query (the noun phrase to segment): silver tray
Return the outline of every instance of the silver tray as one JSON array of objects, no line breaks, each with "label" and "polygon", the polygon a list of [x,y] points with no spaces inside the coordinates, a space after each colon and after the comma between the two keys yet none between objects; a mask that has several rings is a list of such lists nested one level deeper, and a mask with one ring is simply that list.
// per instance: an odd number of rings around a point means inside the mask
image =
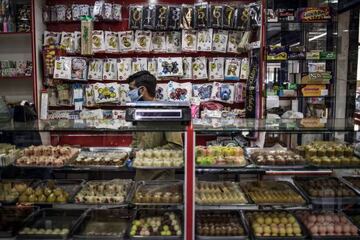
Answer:
[{"label": "silver tray", "polygon": [[[179,181],[173,180],[175,181],[141,181],[136,183],[135,190],[133,191],[132,198],[132,203],[137,206],[179,206],[183,206],[184,199],[183,192],[184,192],[183,185],[183,181]],[[180,203],[139,203],[135,202],[135,195],[139,190],[141,188],[147,185],[156,185],[161,186],[170,185],[172,184],[181,185],[182,189],[183,189],[181,193],[182,195],[182,202]]]},{"label": "silver tray", "polygon": [[[27,187],[32,187],[35,183],[36,185],[37,180],[33,179],[2,179],[1,178],[0,183],[2,182],[6,182],[21,183],[26,183],[27,185]],[[17,202],[19,197],[21,196],[19,194],[19,196],[15,198],[11,201],[0,201],[0,203],[8,204],[12,204]]]},{"label": "silver tray", "polygon": [[353,190],[359,195],[360,195],[360,188],[356,187],[349,179],[350,178],[357,178],[360,182],[360,176],[354,175],[352,176],[343,176],[340,180],[349,187]]},{"label": "silver tray", "polygon": [[[130,154],[132,149],[128,147],[92,147],[88,148],[82,148],[78,156],[83,152],[85,153],[90,152],[88,153],[95,152],[93,153],[102,152],[124,152],[128,154],[128,158]],[[123,164],[119,165],[90,165],[74,164],[74,161],[76,161],[76,158],[64,166],[74,167],[72,168],[90,169],[110,169],[118,169],[124,167],[126,164],[126,160],[128,159],[125,159]]]},{"label": "silver tray", "polygon": [[[261,203],[257,203],[250,197],[248,193],[244,191],[248,198],[258,206],[273,206],[271,207],[278,206],[286,207],[301,206],[306,206],[308,203],[308,199],[306,195],[303,192],[296,188],[296,186],[295,186],[289,182],[285,181],[275,181],[277,182],[286,184],[292,190],[296,193],[300,195],[304,201],[304,203],[303,204],[299,203],[277,203],[273,202]],[[240,183],[240,185],[241,187],[241,184],[245,184],[249,182],[256,182],[254,181],[247,181]],[[266,180],[263,181],[266,182]],[[270,182],[272,182],[271,179]]]},{"label": "silver tray", "polygon": [[[354,197],[332,197],[334,198],[328,197],[313,197],[309,195],[307,191],[303,188],[299,182],[300,181],[311,179],[310,177],[298,177],[300,178],[295,177],[294,179],[294,183],[306,197],[306,198],[310,200],[312,204],[319,205],[338,205],[357,204],[360,200],[360,198],[358,194],[353,189],[349,187],[345,184],[346,188],[347,187],[357,195]],[[341,183],[342,182],[338,179],[334,177],[327,177],[330,178],[335,179]]]},{"label": "silver tray", "polygon": [[204,168],[205,169],[215,169],[232,168],[244,168],[248,166],[249,165],[249,161],[244,157],[246,162],[245,163],[244,165],[202,165],[196,164],[196,168],[200,169]]},{"label": "silver tray", "polygon": [[132,166],[133,168],[143,170],[174,170],[183,169],[184,167],[185,166],[175,167],[148,167],[136,166]]},{"label": "silver tray", "polygon": [[[346,240],[344,239],[355,240],[360,239],[360,237],[359,235],[355,236],[349,235],[351,236],[345,236],[347,235],[341,236],[342,235],[324,236],[316,236],[312,235],[310,231],[308,231],[308,235],[312,238],[310,239],[323,240]],[[358,232],[359,232],[359,228],[352,220],[348,215],[341,211],[338,211],[338,213],[342,213],[346,218],[358,228]],[[315,213],[319,211],[311,211]],[[308,230],[307,227],[306,229]]]},{"label": "silver tray", "polygon": [[[85,180],[79,179],[49,179],[50,180],[45,180],[38,182],[35,184],[33,184],[33,188],[39,187],[43,187],[47,182],[51,180],[55,183],[55,187],[59,187],[64,189],[69,195],[69,200],[65,203],[60,203],[56,202],[52,203],[46,202],[35,202],[30,204],[39,205],[56,205],[60,206],[61,205],[65,205],[74,201],[74,197],[82,187],[85,182]],[[20,202],[20,204],[26,203],[28,202]]]},{"label": "silver tray", "polygon": [[[299,224],[303,234],[302,236],[281,237],[281,236],[274,237],[270,236],[266,237],[266,236],[261,237],[255,236],[255,235],[250,227],[249,227],[249,231],[252,237],[252,239],[257,240],[298,240],[307,239],[308,233],[307,229],[294,213],[293,214],[293,215]],[[247,214],[243,212],[242,211],[244,221],[247,226],[250,226],[250,222],[245,215]],[[273,211],[277,211],[275,210],[260,210],[260,212]],[[281,211],[285,211],[286,213],[286,210],[278,210]],[[288,210],[287,212],[289,212]]]},{"label": "silver tray", "polygon": [[288,169],[286,170],[293,169],[303,169],[308,167],[311,165],[305,164],[301,164],[297,165],[293,164],[285,165],[263,165],[259,164],[251,158],[251,154],[255,152],[256,151],[264,151],[262,152],[271,151],[292,151],[285,148],[246,148],[245,151],[245,156],[249,162],[250,162],[257,167],[261,169],[272,169],[270,170],[277,169]]},{"label": "silver tray", "polygon": [[[197,209],[232,209],[236,208],[241,209],[246,209],[251,208],[249,209],[254,209],[256,206],[249,197],[241,188],[238,183],[232,182],[230,183],[235,183],[236,186],[241,193],[243,193],[247,202],[245,203],[227,203],[201,204],[196,202],[196,199],[195,202]],[[212,182],[210,181],[197,181],[200,182]],[[195,189],[195,199],[196,197],[196,187]]]},{"label": "silver tray", "polygon": [[[181,226],[182,236],[140,236],[136,235],[134,236],[130,236],[130,231],[132,224],[129,224],[129,229],[128,227],[127,235],[128,235],[130,240],[134,240],[138,239],[145,240],[183,240],[184,238],[184,228],[183,224]],[[131,223],[136,219],[139,213],[139,211],[145,211],[166,212],[170,211],[173,212],[177,212],[175,213],[179,214],[181,223],[183,223],[183,219],[182,214],[181,216],[181,211],[175,210],[169,210],[158,209],[154,210],[140,210],[136,211],[132,218],[130,222]]]},{"label": "silver tray", "polygon": [[[243,228],[246,235],[242,236],[203,236],[196,234],[196,237],[194,237],[198,240],[222,240],[226,239],[233,240],[245,240],[250,239],[249,234],[249,230],[247,226],[244,221],[244,219],[242,215],[239,211],[230,211],[228,212],[233,212],[238,214],[239,220]],[[211,211],[209,212],[214,212],[212,211]],[[226,214],[226,211],[225,212]]]},{"label": "silver tray", "polygon": [[[116,207],[127,206],[131,199],[132,193],[133,193],[134,183],[132,180],[124,179],[114,179],[112,180],[95,180],[86,182],[83,186],[74,197],[74,203],[78,206],[87,206],[87,207],[91,206],[95,207],[106,206],[111,206]],[[124,184],[128,183],[129,185],[127,193],[124,199],[123,203],[90,203],[76,202],[75,199],[78,193],[80,193],[84,187],[85,188],[89,183],[97,183],[110,182],[113,181],[117,181],[124,182]]]}]

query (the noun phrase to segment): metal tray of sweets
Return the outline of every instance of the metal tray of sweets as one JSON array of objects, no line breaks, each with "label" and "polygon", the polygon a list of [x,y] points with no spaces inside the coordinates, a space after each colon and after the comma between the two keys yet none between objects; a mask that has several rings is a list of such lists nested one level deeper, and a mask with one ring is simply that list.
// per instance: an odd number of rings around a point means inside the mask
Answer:
[{"label": "metal tray of sweets", "polygon": [[[356,204],[360,202],[360,198],[358,194],[352,189],[335,177],[320,177],[316,178],[312,177],[296,177],[293,179],[294,183],[312,204],[317,205],[339,205]],[[308,181],[314,180],[317,179],[326,179],[328,180],[333,179],[335,180],[345,188],[354,193],[355,197],[317,197],[311,196],[307,188],[304,187],[303,184]]]},{"label": "metal tray of sweets", "polygon": [[[76,205],[90,206],[94,207],[99,206],[109,206],[116,207],[127,206],[131,199],[132,194],[134,186],[134,181],[127,179],[114,179],[112,180],[99,180],[89,181],[84,184],[82,188],[74,197],[74,201]],[[89,195],[85,192],[87,191],[91,193],[96,193],[96,191],[105,191],[105,185],[110,186],[106,191],[113,193],[117,191],[126,191],[122,196],[112,196],[114,197],[101,195],[96,196],[92,195]]]},{"label": "metal tray of sweets", "polygon": [[[352,240],[356,240],[360,239],[360,237],[359,235],[332,235],[328,236],[312,235],[310,230],[308,229],[307,228],[309,236],[311,239],[318,240],[343,240],[347,239]],[[348,215],[341,211],[336,211],[336,212],[341,214],[344,216],[352,223],[358,228],[358,227],[352,220]],[[312,211],[312,213],[318,213],[322,211],[320,211]],[[359,234],[359,228],[358,230],[358,234]],[[348,212],[350,212],[349,210]]]},{"label": "metal tray of sweets", "polygon": [[[198,180],[197,185],[195,192],[196,203],[196,207],[198,210],[215,209],[213,210],[219,209],[217,210],[223,209],[221,210],[240,209],[256,209],[257,207],[251,200],[247,195],[241,188],[238,183],[232,182],[226,182],[228,181],[220,182],[199,181]],[[208,184],[206,183],[213,184],[217,184],[225,186],[225,184],[229,185],[234,188],[232,192],[237,190],[239,194],[243,196],[244,202],[240,203],[228,203],[224,201],[223,202],[209,203],[211,202],[203,203],[199,202],[197,198],[202,194],[208,194],[203,192],[202,193],[198,192],[198,184]],[[224,193],[223,189],[221,195]]]},{"label": "metal tray of sweets", "polygon": [[128,232],[127,231],[130,240],[138,240],[142,239],[151,240],[179,240],[184,239],[183,222],[182,214],[180,210],[170,210],[160,209],[148,210],[142,209],[135,212],[132,219],[132,223],[137,220],[140,216],[145,217],[162,217],[167,212],[175,213],[180,219],[179,223],[180,222],[181,226],[180,227],[182,234],[179,236],[173,236],[175,235],[169,236],[149,236],[133,235],[133,236],[130,234],[132,226],[132,224],[129,225]]},{"label": "metal tray of sweets", "polygon": [[5,207],[1,207],[0,210],[0,238],[10,238],[14,237],[20,228],[23,221],[28,217],[34,212],[37,210],[37,207],[31,206],[7,206]]},{"label": "metal tray of sweets", "polygon": [[302,158],[303,164],[283,164],[285,165],[276,164],[272,165],[268,164],[261,164],[254,160],[251,156],[253,153],[258,152],[278,152],[276,151],[293,153],[296,154],[294,152],[285,148],[278,146],[279,147],[267,148],[246,148],[244,152],[245,152],[245,156],[249,162],[250,162],[257,167],[261,169],[267,169],[271,170],[282,169],[290,170],[293,169],[305,169],[310,167],[307,163],[306,165],[306,160]]},{"label": "metal tray of sweets", "polygon": [[[232,213],[236,215],[240,223],[240,224],[244,230],[244,235],[240,236],[233,236],[225,235],[219,236],[221,235],[215,236],[210,236],[200,235],[197,231],[196,234],[196,239],[199,240],[222,240],[226,239],[233,240],[246,240],[250,239],[249,232],[249,230],[247,226],[244,221],[242,214],[238,211],[234,210],[230,211],[225,210],[213,211],[203,210],[201,211],[197,211],[196,214],[196,218],[199,218],[200,216],[198,214],[206,212],[213,213],[224,213],[224,214],[228,213]],[[198,223],[198,221],[195,222]]]},{"label": "metal tray of sweets", "polygon": [[[349,187],[353,189],[359,196],[360,194],[360,176],[359,176],[353,175],[355,176],[343,176],[340,180],[344,183]],[[356,184],[355,182],[356,180]]]},{"label": "metal tray of sweets", "polygon": [[[68,239],[73,228],[78,225],[83,217],[84,217],[85,211],[81,210],[52,209],[45,208],[39,210],[35,212],[27,218],[24,224],[22,230],[18,234],[17,239],[37,240],[42,239],[50,240],[55,239]],[[50,234],[45,231],[47,230],[56,231],[57,229],[61,230],[63,229],[67,229],[67,233],[59,233],[55,234],[54,232]],[[26,232],[26,229],[36,229],[41,232],[34,233],[30,233]]]},{"label": "metal tray of sweets", "polygon": [[44,191],[46,187],[53,190],[51,191],[54,195],[54,198],[58,196],[52,191],[57,189],[55,188],[59,188],[61,189],[68,194],[67,201],[65,202],[61,202],[54,200],[53,202],[45,201],[34,201],[36,202],[21,201],[21,194],[18,201],[18,202],[22,204],[23,203],[30,203],[40,205],[52,205],[54,204],[61,205],[73,202],[75,194],[81,189],[85,181],[86,180],[78,179],[56,179],[52,180],[46,180],[40,181],[34,184],[33,185],[34,194],[36,194],[36,190],[37,188],[41,188],[42,190],[42,194],[46,196],[46,198],[48,197]]},{"label": "metal tray of sweets", "polygon": [[[294,213],[291,212],[286,210],[258,210],[254,211],[248,211],[242,212],[244,221],[247,226],[249,226],[249,230],[252,238],[250,239],[259,240],[300,240],[307,239],[308,233],[306,228],[303,224]],[[249,213],[254,213],[257,212],[280,212],[289,213],[293,215],[300,226],[302,234],[301,236],[283,236],[285,237],[277,236],[256,236],[254,232],[251,228],[252,224],[248,216]]]},{"label": "metal tray of sweets", "polygon": [[[287,181],[277,181],[266,180],[262,181],[244,181],[239,184],[242,188],[244,192],[256,205],[261,206],[269,206],[273,207],[280,206],[285,208],[287,207],[302,206],[306,206],[308,203],[308,199],[306,195],[301,191],[294,186],[294,185]],[[282,190],[287,190],[285,189],[287,186],[289,190],[293,191],[293,192],[301,197],[303,201],[303,203],[289,202],[272,202],[270,201],[258,202],[251,197],[251,195],[248,190],[247,192],[247,186],[245,185],[253,184],[248,188],[253,189],[256,187],[252,185],[257,183],[272,184],[283,184],[284,188],[282,188]],[[267,190],[269,186],[263,186],[266,188],[263,190]]]},{"label": "metal tray of sweets", "polygon": [[[179,181],[173,180],[175,181],[143,181],[137,182],[133,195],[132,200],[133,198],[132,204],[139,206],[179,206],[177,207],[183,206],[183,181]],[[155,192],[174,193],[178,193],[179,196],[162,196],[165,198],[169,198],[170,201],[166,202],[166,201],[161,202],[161,199],[157,199],[157,198],[153,196],[151,198],[150,194]],[[144,188],[144,193],[143,197],[145,201],[137,201],[137,196],[139,191],[143,191]],[[175,201],[175,200],[179,197],[179,201]],[[177,198],[175,199],[171,199],[172,197]]]},{"label": "metal tray of sweets", "polygon": [[[71,167],[85,169],[109,169],[107,170],[123,168],[126,164],[126,160],[128,159],[132,149],[128,147],[92,147],[88,148],[82,148],[78,156],[66,165],[67,167]],[[92,162],[99,161],[99,164],[93,163],[86,164],[86,162],[78,162],[76,159],[85,158],[87,157],[98,158]],[[116,160],[122,163],[117,164],[111,163],[112,159],[116,158],[116,153],[126,153],[126,156],[121,159]],[[101,164],[100,161],[102,159],[105,161],[109,161],[109,163]]]},{"label": "metal tray of sweets", "polygon": [[[26,188],[30,187],[37,182],[35,181],[37,180],[29,179],[3,179],[1,180],[0,181],[0,185],[8,183],[11,184],[12,189],[14,186],[15,188],[14,184],[26,184],[25,187],[24,192],[26,189]],[[23,191],[17,196],[12,198],[8,196],[3,196],[4,198],[2,200],[1,194],[3,191],[0,186],[0,189],[0,203],[7,204],[12,204],[16,203],[19,197],[23,192]],[[6,199],[5,198],[10,198],[12,199]],[[23,187],[20,188],[23,189]]]},{"label": "metal tray of sweets", "polygon": [[127,209],[92,209],[89,211],[87,211],[85,216],[73,231],[72,236],[73,239],[84,240],[100,239],[109,240],[121,240],[126,237],[126,233],[132,217],[132,213]]}]

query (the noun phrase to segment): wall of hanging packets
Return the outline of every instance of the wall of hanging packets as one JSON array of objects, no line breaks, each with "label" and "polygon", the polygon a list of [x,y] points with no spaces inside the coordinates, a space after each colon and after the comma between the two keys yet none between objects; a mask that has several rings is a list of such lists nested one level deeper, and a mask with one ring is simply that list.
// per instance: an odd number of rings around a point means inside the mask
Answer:
[{"label": "wall of hanging packets", "polygon": [[102,1],[95,1],[95,5],[83,4],[78,4],[66,5],[62,4],[50,6],[43,6],[43,20],[45,23],[52,22],[65,22],[80,21],[81,16],[91,16],[96,21],[122,21],[122,6],[119,4]]},{"label": "wall of hanging packets", "polygon": [[[70,105],[76,105],[76,103],[86,107],[101,106],[101,104],[125,105],[125,103],[130,101],[127,94],[129,90],[128,84],[113,83],[75,84],[59,84],[54,88],[50,88],[49,97],[49,106]],[[227,83],[217,82],[197,84],[189,82],[180,83],[178,82],[170,81],[167,83],[161,83],[157,84],[156,95],[156,100],[183,101],[188,101],[198,103],[209,101],[216,101],[231,104],[244,102],[245,83]]]},{"label": "wall of hanging packets", "polygon": [[249,75],[249,62],[248,58],[235,58],[213,57],[209,58],[203,57],[169,57],[147,58],[109,58],[103,59],[97,58],[69,57],[64,57],[60,56],[55,58],[55,66],[53,74],[53,79],[75,80],[79,81],[94,80],[100,81],[104,80],[123,81],[127,79],[130,75],[139,71],[147,70],[160,80],[169,78],[184,79],[191,79],[195,80],[199,79],[218,80],[234,80],[247,79]]},{"label": "wall of hanging packets", "polygon": [[[75,106],[75,110],[82,110],[79,114],[90,112],[86,107],[117,106],[122,105],[129,100],[127,96],[128,85],[116,81],[125,81],[131,74],[141,70],[148,70],[160,80],[170,81],[166,83],[159,81],[157,88],[156,98],[160,100],[181,101],[190,101],[197,104],[208,101],[217,101],[230,104],[244,102],[245,92],[245,83],[239,82],[240,79],[245,80],[249,77],[249,59],[236,54],[247,53],[251,47],[250,41],[254,40],[253,29],[261,25],[260,4],[214,4],[203,3],[191,5],[131,5],[127,7],[128,11],[129,30],[123,28],[119,31],[110,31],[115,28],[111,24],[107,30],[96,29],[91,32],[92,43],[89,47],[94,55],[91,59],[79,55],[81,51],[81,31],[65,32],[44,31],[44,53],[48,50],[51,54],[43,54],[46,62],[45,75],[51,78],[76,82],[56,84],[49,88],[49,106]],[[44,21],[51,22],[77,21],[87,13],[99,21],[110,20],[110,4],[105,5],[102,1],[95,1],[94,7],[81,4],[48,6],[44,7]],[[209,52],[215,53],[212,57],[194,55],[177,57],[140,57],[135,53],[188,53]],[[49,118],[78,118],[79,111],[49,111]],[[208,83],[196,83],[196,80],[212,80]],[[220,55],[216,56],[216,53],[230,53],[234,55]],[[118,54],[126,53],[128,57],[122,58]],[[174,82],[177,80],[189,80],[189,82]],[[82,81],[97,81],[90,84]],[[102,52],[109,55],[95,55]],[[235,83],[218,81],[229,80]],[[60,53],[52,50],[61,49]],[[99,2],[104,5],[98,7]],[[115,20],[121,21],[121,17]]]},{"label": "wall of hanging packets", "polygon": [[217,4],[219,3],[209,4],[205,2],[191,5],[187,4],[179,5],[129,5],[129,28],[135,30],[139,29],[160,30],[192,29],[213,28],[233,29],[246,30],[252,27],[256,27],[261,25],[261,7],[260,3],[252,3],[247,5],[238,3],[232,4]]},{"label": "wall of hanging packets", "polygon": [[[248,51],[250,47],[249,43],[251,36],[251,31],[221,30],[223,29],[205,29],[201,30],[188,30],[164,32],[165,31],[156,32],[148,30],[124,31],[116,32],[110,31],[96,30],[92,31],[92,44],[91,48],[93,53],[115,53],[138,52],[172,53],[191,52],[206,52],[229,53],[240,53]],[[81,49],[81,31],[69,32],[54,32],[44,31],[44,46],[54,45],[59,47],[67,53],[80,53]]]}]

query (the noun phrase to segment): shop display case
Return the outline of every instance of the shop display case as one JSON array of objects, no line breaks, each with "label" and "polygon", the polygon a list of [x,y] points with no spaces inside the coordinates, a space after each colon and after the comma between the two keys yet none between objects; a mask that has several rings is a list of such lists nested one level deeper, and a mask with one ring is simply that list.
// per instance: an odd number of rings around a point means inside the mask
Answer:
[{"label": "shop display case", "polygon": [[[42,211],[65,209],[69,211],[82,211],[74,226],[68,226],[67,238],[82,239],[103,236],[110,239],[171,239],[227,239],[228,237],[246,239],[256,238],[263,239],[274,232],[281,239],[309,238],[322,233],[321,218],[314,222],[315,226],[308,226],[302,215],[297,211],[306,211],[317,216],[319,212],[344,214],[351,219],[356,216],[359,199],[356,172],[358,167],[346,158],[357,154],[349,140],[358,127],[350,120],[336,119],[327,122],[326,128],[302,128],[300,121],[242,119],[237,122],[235,127],[221,127],[217,128],[203,124],[199,125],[164,124],[154,126],[150,132],[162,133],[171,131],[181,133],[184,141],[182,153],[174,152],[133,149],[127,143],[120,147],[107,147],[97,148],[78,144],[65,146],[64,141],[68,141],[70,137],[85,131],[95,137],[99,134],[111,136],[116,136],[120,139],[130,133],[145,133],[149,131],[148,123],[118,128],[95,128],[93,121],[63,120],[39,121],[31,123],[1,123],[0,128],[3,133],[15,134],[19,131],[51,136],[52,149],[48,145],[19,149],[21,159],[32,149],[31,154],[38,159],[47,154],[50,158],[53,149],[71,154],[75,148],[77,154],[60,166],[31,165],[31,167],[17,164],[17,158],[11,165],[1,168],[1,188],[4,192],[1,199],[2,208],[20,206],[24,204],[47,209]],[[151,158],[175,158],[180,155],[184,164],[176,168],[166,165],[153,168],[138,169],[134,164],[140,157]],[[138,180],[135,173],[139,171],[145,171],[145,175],[163,170],[173,172],[175,177],[159,180]],[[100,154],[94,158],[104,159],[90,167],[86,164],[72,165],[83,153]],[[284,139],[273,147],[261,148],[250,134],[263,135],[265,143],[271,136],[278,135],[272,141]],[[312,164],[310,160],[314,155],[312,149],[316,149],[316,155],[326,162],[322,157],[329,154],[339,163],[335,165]],[[40,234],[49,227],[31,226],[23,230],[15,230],[14,234],[24,238],[30,238],[28,231]],[[124,166],[109,167],[105,159],[116,156],[120,159],[126,158]],[[276,221],[284,216],[289,221],[297,220],[283,233],[282,225],[274,227],[270,220],[277,224],[287,224]],[[355,234],[355,226],[345,223],[346,227],[332,233],[340,235]],[[247,165],[235,165],[221,164],[230,157],[245,159]],[[196,164],[199,156],[203,158],[210,157],[218,164]],[[265,164],[252,158],[265,156],[279,160],[275,163],[270,159],[271,164]],[[211,215],[222,216],[231,216],[226,224],[212,220]],[[258,218],[263,219],[269,226],[261,226],[261,230],[254,222]],[[290,135],[302,135],[304,140],[300,145]],[[301,156],[301,164],[294,164],[294,156]],[[122,226],[118,232],[114,232],[111,224]],[[333,151],[322,148],[325,143],[329,146],[335,146]],[[150,225],[140,226],[137,221],[148,221]],[[109,221],[116,216],[121,216],[118,223]],[[97,233],[90,226],[102,226]],[[324,234],[331,235],[331,230],[325,230]],[[56,215],[54,223],[63,216]],[[108,219],[105,211],[111,211]],[[27,143],[31,145],[31,138]]]},{"label": "shop display case", "polygon": [[[337,1],[314,1],[246,0],[225,2],[159,1],[140,0],[130,4],[125,1],[91,1],[31,0],[31,33],[32,45],[34,99],[41,120],[30,122],[0,121],[0,136],[6,143],[0,145],[0,237],[23,239],[130,239],[159,240],[184,239],[188,240],[257,239],[269,240],[320,239],[360,239],[360,182],[359,178],[360,152],[354,136],[360,128],[349,118],[338,119],[336,112],[338,32]],[[146,69],[157,78],[156,101],[130,103],[128,75]],[[81,35],[91,29],[91,39]],[[92,22],[80,15],[94,15]],[[11,34],[0,33],[0,37]]]}]

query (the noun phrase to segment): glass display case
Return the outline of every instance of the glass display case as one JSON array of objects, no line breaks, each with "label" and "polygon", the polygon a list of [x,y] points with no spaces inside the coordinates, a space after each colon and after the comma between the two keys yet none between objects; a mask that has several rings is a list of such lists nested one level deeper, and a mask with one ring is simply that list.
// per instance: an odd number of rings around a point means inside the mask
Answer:
[{"label": "glass display case", "polygon": [[[2,158],[0,189],[1,212],[17,211],[20,216],[27,213],[25,224],[9,232],[6,222],[15,220],[2,219],[3,235],[26,239],[52,238],[95,239],[169,239],[218,239],[231,237],[239,239],[262,238],[270,234],[281,239],[305,238],[320,235],[343,237],[358,234],[357,207],[360,200],[359,177],[355,176],[360,165],[359,151],[353,141],[358,127],[351,120],[335,119],[327,121],[323,128],[304,128],[299,120],[265,120],[243,119],[221,126],[212,126],[214,119],[206,123],[190,125],[166,124],[151,126],[144,124],[129,125],[116,128],[121,122],[62,120],[40,121],[29,123],[0,122],[1,137],[10,140],[9,145],[1,144]],[[183,142],[183,148],[132,148],[132,136],[137,134],[152,135],[145,142],[152,145],[160,135],[168,133],[179,134]],[[305,219],[322,215],[329,218],[329,222],[335,226],[338,218],[343,220],[341,229],[323,231],[321,219],[316,219],[310,226]],[[80,138],[84,132],[98,142],[98,146],[90,145],[91,141]],[[22,138],[22,147],[10,145],[15,138]],[[23,210],[24,206],[35,208]]]}]

